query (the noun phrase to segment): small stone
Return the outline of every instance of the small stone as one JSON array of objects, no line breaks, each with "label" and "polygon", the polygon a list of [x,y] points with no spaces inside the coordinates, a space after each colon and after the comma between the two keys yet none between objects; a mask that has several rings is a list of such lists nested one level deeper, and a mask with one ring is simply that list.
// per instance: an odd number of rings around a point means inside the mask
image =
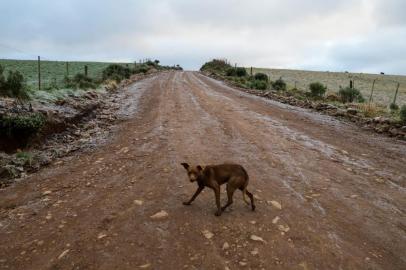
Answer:
[{"label": "small stone", "polygon": [[255,225],[256,223],[257,222],[253,220],[249,222],[252,224]]},{"label": "small stone", "polygon": [[42,244],[43,246],[44,242],[43,240],[39,240],[38,242],[37,240],[37,245],[41,246]]},{"label": "small stone", "polygon": [[255,235],[251,235],[250,238],[251,240],[265,243],[267,242],[261,237]]},{"label": "small stone", "polygon": [[168,217],[168,213],[166,211],[162,210],[160,211],[155,214],[151,216],[150,217],[150,218],[155,219],[162,219]]},{"label": "small stone", "polygon": [[52,219],[52,216],[49,212],[45,218],[48,220]]},{"label": "small stone", "polygon": [[225,241],[222,247],[223,250],[225,250],[229,249],[230,245],[226,242]]},{"label": "small stone", "polygon": [[273,201],[268,201],[268,204],[270,204],[279,210],[283,209],[282,208],[281,204],[279,202],[272,200]]},{"label": "small stone", "polygon": [[256,247],[255,249],[251,251],[251,254],[254,256],[258,255],[259,253],[258,249]]},{"label": "small stone", "polygon": [[248,265],[247,264],[246,262],[241,261],[240,260],[239,265],[244,266]]},{"label": "small stone", "polygon": [[211,239],[214,235],[213,233],[207,230],[203,230],[205,231],[202,231],[202,233],[207,239]]},{"label": "small stone", "polygon": [[107,236],[107,234],[101,233],[99,233],[98,237],[96,238],[101,239]]},{"label": "small stone", "polygon": [[50,194],[53,192],[49,190],[45,191],[41,194],[45,196]]},{"label": "small stone", "polygon": [[349,196],[352,198],[357,198],[358,196],[359,195],[354,195],[356,194]]},{"label": "small stone", "polygon": [[140,265],[139,268],[145,269],[150,267],[152,265],[150,263],[146,263],[148,264]]},{"label": "small stone", "polygon": [[285,232],[285,233],[289,231],[291,229],[287,226],[281,225],[278,225],[278,229],[283,232]]},{"label": "small stone", "polygon": [[64,256],[71,250],[67,249],[61,253],[58,257],[58,259],[60,259],[64,257]]},{"label": "small stone", "polygon": [[135,204],[140,206],[143,205],[143,201],[141,200],[135,200],[133,201],[134,203]]},{"label": "small stone", "polygon": [[279,215],[278,217],[277,215],[272,221],[273,224],[277,224],[277,223],[280,219]]}]

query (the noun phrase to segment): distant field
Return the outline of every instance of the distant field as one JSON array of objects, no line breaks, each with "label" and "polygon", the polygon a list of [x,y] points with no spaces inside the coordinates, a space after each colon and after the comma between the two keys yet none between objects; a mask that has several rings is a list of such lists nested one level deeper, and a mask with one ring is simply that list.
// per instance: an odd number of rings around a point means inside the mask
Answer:
[{"label": "distant field", "polygon": [[262,72],[268,74],[271,80],[275,80],[281,77],[287,82],[289,88],[293,88],[296,81],[297,88],[303,90],[307,90],[310,83],[318,81],[328,86],[328,91],[338,92],[340,86],[344,87],[349,86],[350,79],[354,80],[355,85],[362,93],[368,101],[370,94],[374,78],[377,79],[374,90],[373,99],[375,102],[387,105],[391,103],[393,99],[396,89],[398,81],[400,85],[397,101],[398,104],[406,104],[406,76],[386,75],[355,73],[331,72],[303,71],[301,70],[273,69],[257,68],[253,68],[253,73]]},{"label": "distant field", "polygon": [[[19,70],[24,76],[28,85],[33,89],[38,89],[38,68],[37,61],[33,60],[12,60],[0,59],[0,65],[2,65],[6,70]],[[63,78],[67,75],[66,62],[60,61],[41,61],[41,84],[43,89],[55,82],[61,87],[63,86]],[[99,62],[69,62],[68,66],[69,68],[69,77],[72,77],[78,73],[84,73],[84,66],[88,65],[88,76],[95,79],[101,78],[103,69],[113,63]],[[124,65],[128,63],[120,63]]]}]

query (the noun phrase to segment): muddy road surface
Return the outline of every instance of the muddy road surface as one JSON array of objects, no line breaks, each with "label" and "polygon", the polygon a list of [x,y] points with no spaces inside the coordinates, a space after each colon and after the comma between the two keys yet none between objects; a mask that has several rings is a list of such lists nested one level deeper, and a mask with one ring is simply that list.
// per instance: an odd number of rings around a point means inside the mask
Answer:
[{"label": "muddy road surface", "polygon": [[[171,72],[157,75],[130,86],[121,112],[128,115],[108,142],[95,150],[60,160],[28,178],[0,191],[0,269],[320,269],[406,269],[406,184],[406,143],[365,132],[352,125],[309,111],[248,95],[198,73],[190,72]],[[255,194],[257,209],[254,213],[243,201],[241,192],[235,192],[233,205],[220,217],[215,216],[214,193],[206,188],[190,207],[182,205],[194,192],[197,186],[189,182],[181,162],[205,165],[227,162],[235,162],[244,165],[250,176],[249,190]],[[223,185],[222,204],[226,201]]]}]

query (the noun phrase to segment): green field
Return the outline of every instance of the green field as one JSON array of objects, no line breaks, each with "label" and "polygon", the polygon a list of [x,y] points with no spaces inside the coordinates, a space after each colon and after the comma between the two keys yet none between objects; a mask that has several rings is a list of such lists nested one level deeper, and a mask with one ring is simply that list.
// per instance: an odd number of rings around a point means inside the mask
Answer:
[{"label": "green field", "polygon": [[[41,89],[45,89],[56,83],[60,87],[64,87],[64,78],[67,74],[66,62],[60,61],[41,61]],[[0,63],[5,69],[5,75],[8,70],[19,70],[23,75],[27,84],[31,89],[36,90],[38,89],[38,63],[34,60],[14,60],[0,59]],[[88,65],[88,76],[95,79],[101,79],[103,69],[113,63],[99,62],[68,62],[68,67],[69,77],[71,78],[78,73],[84,73],[85,65]],[[127,63],[130,67],[133,64]],[[121,63],[119,64],[128,65],[125,63]]]},{"label": "green field", "polygon": [[319,81],[328,87],[328,91],[337,92],[340,87],[345,87],[349,86],[349,81],[353,79],[356,88],[360,90],[366,100],[368,100],[370,95],[373,82],[376,79],[373,97],[373,101],[380,104],[387,105],[393,101],[398,82],[400,85],[397,100],[397,104],[406,104],[406,76],[369,74],[361,73],[328,72],[306,71],[299,70],[277,69],[253,68],[253,73],[262,72],[268,74],[271,80],[275,80],[281,77],[287,83],[288,88],[292,88],[296,85],[297,88],[303,90],[307,90],[310,83]]}]

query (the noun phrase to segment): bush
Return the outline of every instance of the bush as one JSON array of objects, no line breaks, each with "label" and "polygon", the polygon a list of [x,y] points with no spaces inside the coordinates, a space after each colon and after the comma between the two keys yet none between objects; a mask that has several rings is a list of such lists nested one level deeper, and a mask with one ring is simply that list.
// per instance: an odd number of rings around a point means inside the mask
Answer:
[{"label": "bush", "polygon": [[207,62],[202,66],[200,70],[203,71],[215,72],[226,73],[226,71],[230,68],[232,68],[233,67],[224,60],[218,59],[214,59],[211,61]]},{"label": "bush", "polygon": [[257,73],[254,75],[254,79],[257,80],[268,82],[268,76],[266,74],[262,73]]},{"label": "bush", "polygon": [[328,88],[319,82],[314,82],[309,85],[309,88],[311,92],[311,95],[314,97],[320,98],[323,97],[327,89]]},{"label": "bush", "polygon": [[[131,76],[131,72],[130,68],[122,66],[123,65],[114,64],[112,64],[103,70],[102,76],[103,80],[108,80],[108,79],[112,80],[116,80],[117,82],[121,82],[121,80],[126,79],[127,79]],[[155,63],[151,61],[149,61],[151,65],[155,65]]]},{"label": "bush", "polygon": [[66,87],[71,88],[87,89],[91,88],[95,88],[97,87],[97,83],[91,78],[82,73],[79,73],[75,75],[73,79],[68,79],[70,78],[65,77],[65,81]]},{"label": "bush", "polygon": [[251,87],[252,88],[260,90],[266,90],[268,87],[268,83],[266,81],[260,80],[255,80],[253,81],[252,81],[250,85]]},{"label": "bush", "polygon": [[400,114],[400,118],[403,123],[406,123],[406,105],[402,105],[400,109],[399,116]]},{"label": "bush", "polygon": [[20,139],[21,138],[27,138],[36,133],[41,129],[45,122],[45,119],[43,115],[39,113],[33,113],[33,114],[21,116],[22,115],[0,116],[0,135],[3,136]]},{"label": "bush", "polygon": [[9,71],[9,73],[6,80],[4,74],[3,76],[4,69],[0,64],[0,96],[15,97],[13,98],[23,99],[27,99],[29,98],[28,89],[26,85],[25,84],[23,75],[18,71]]},{"label": "bush", "polygon": [[362,95],[358,89],[354,88],[347,87],[345,88],[341,88],[338,93],[343,103],[352,102],[356,101],[357,102],[364,102],[364,99]]},{"label": "bush", "polygon": [[244,77],[247,76],[247,72],[245,68],[243,67],[237,67],[236,70],[236,76],[240,77]]},{"label": "bush", "polygon": [[138,65],[133,69],[133,73],[136,74],[141,73],[145,73],[143,74],[147,73],[150,68],[149,66],[142,64],[143,65]]},{"label": "bush", "polygon": [[399,106],[395,103],[391,103],[389,107],[391,111],[395,111],[399,110]]},{"label": "bush", "polygon": [[286,84],[282,78],[281,78],[277,80],[272,83],[272,88],[278,91],[285,91],[286,89]]},{"label": "bush", "polygon": [[226,76],[236,76],[236,69],[234,68],[228,68],[226,71]]}]

